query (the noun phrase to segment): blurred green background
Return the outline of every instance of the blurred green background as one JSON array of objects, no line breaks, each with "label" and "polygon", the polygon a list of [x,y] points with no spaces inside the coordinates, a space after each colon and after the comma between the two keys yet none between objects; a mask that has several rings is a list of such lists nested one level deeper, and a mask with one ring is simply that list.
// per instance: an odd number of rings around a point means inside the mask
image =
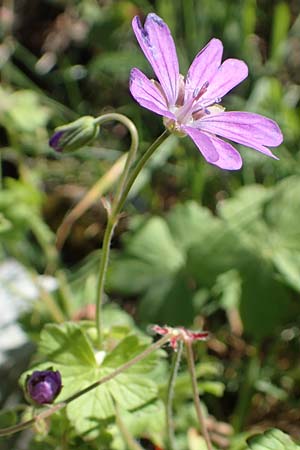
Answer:
[{"label": "blurred green background", "polygon": [[[57,285],[53,291],[38,290],[35,303],[17,312],[13,319],[34,341],[44,323],[94,315],[91,305],[95,298],[96,272],[106,216],[100,197],[113,189],[115,178],[111,178],[70,226],[64,226],[65,235],[56,249],[56,234],[66,213],[71,210],[120,158],[129,147],[130,139],[124,126],[113,123],[102,127],[99,139],[91,146],[70,155],[55,154],[48,146],[48,138],[54,128],[85,114],[97,116],[112,110],[129,116],[139,128],[141,153],[164,130],[161,118],[137,105],[128,91],[128,78],[131,67],[139,67],[152,78],[152,71],[136,42],[131,26],[133,16],[145,17],[148,12],[155,11],[169,24],[177,47],[181,70],[185,74],[194,56],[214,36],[224,42],[224,56],[244,59],[249,67],[249,78],[221,102],[227,109],[251,111],[265,115],[277,121],[284,133],[284,143],[274,152],[281,160],[275,161],[239,145],[244,161],[243,170],[234,173],[223,171],[205,162],[191,141],[174,137],[164,145],[138,179],[115,234],[107,285],[108,302],[113,302],[129,313],[144,330],[152,323],[205,327],[215,335],[201,357],[218,361],[222,367],[216,376],[225,393],[204,389],[209,410],[220,419],[231,423],[237,431],[253,426],[279,426],[299,439],[300,321],[300,11],[299,0],[282,1],[268,0],[97,0],[3,0],[0,9],[0,143],[1,147],[0,240],[0,283],[9,297],[10,290],[2,274],[8,261],[18,263],[34,283],[45,273]],[[14,391],[13,387],[1,387],[1,404],[6,407]],[[4,370],[20,364],[20,359],[10,359],[6,351]],[[223,395],[222,399],[215,400],[214,395]]]}]

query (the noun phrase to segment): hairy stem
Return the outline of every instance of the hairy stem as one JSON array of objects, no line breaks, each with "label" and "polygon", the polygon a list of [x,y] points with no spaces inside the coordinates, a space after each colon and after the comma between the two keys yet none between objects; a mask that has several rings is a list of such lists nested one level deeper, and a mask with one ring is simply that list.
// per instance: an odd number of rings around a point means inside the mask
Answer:
[{"label": "hairy stem", "polygon": [[111,242],[114,230],[119,218],[119,214],[127,198],[129,192],[139,174],[149,159],[155,151],[169,135],[169,131],[164,131],[141,157],[129,175],[129,171],[135,152],[129,151],[128,157],[110,212],[108,216],[108,221],[103,240],[102,251],[100,263],[97,289],[96,306],[96,324],[99,344],[101,345],[102,339],[102,309],[104,294],[104,287],[109,258]]},{"label": "hairy stem", "polygon": [[125,186],[119,202],[116,209],[116,213],[119,213],[123,207],[126,200],[129,192],[137,177],[155,151],[166,139],[170,134],[169,130],[165,130],[154,142],[147,150],[138,161],[132,171]]},{"label": "hairy stem", "polygon": [[187,340],[185,342],[187,353],[188,368],[190,373],[192,383],[193,397],[197,416],[202,433],[207,446],[207,450],[213,450],[212,444],[209,435],[208,431],[206,427],[205,419],[201,405],[199,395],[197,383],[197,379],[195,367],[194,356],[191,341]]},{"label": "hairy stem", "polygon": [[10,435],[23,430],[32,426],[38,421],[43,420],[47,418],[56,412],[66,407],[70,403],[78,398],[117,376],[148,356],[153,352],[164,345],[170,338],[172,334],[168,333],[156,342],[152,344],[145,350],[139,354],[129,361],[122,365],[114,371],[99,380],[76,393],[69,397],[64,401],[54,405],[52,407],[45,409],[31,419],[13,426],[0,429],[0,437]]},{"label": "hairy stem", "polygon": [[105,232],[102,247],[102,252],[100,261],[98,281],[96,296],[96,325],[99,344],[101,344],[102,338],[102,322],[101,311],[103,303],[104,291],[104,286],[109,258],[111,241],[115,227],[118,221],[118,216],[115,212],[121,196],[123,192],[125,183],[131,166],[135,158],[138,147],[138,135],[137,130],[133,122],[125,116],[115,113],[111,113],[102,116],[94,120],[100,125],[108,121],[117,121],[122,123],[129,130],[131,137],[131,145],[128,154],[124,169],[119,181],[112,206],[110,211],[108,211],[108,221]]},{"label": "hairy stem", "polygon": [[173,402],[175,385],[181,359],[183,347],[183,342],[180,340],[178,343],[178,347],[177,352],[174,352],[173,357],[172,365],[170,373],[170,377],[168,385],[166,407],[166,419],[168,439],[168,446],[170,450],[174,450],[175,448],[174,430],[173,415],[172,404]]}]

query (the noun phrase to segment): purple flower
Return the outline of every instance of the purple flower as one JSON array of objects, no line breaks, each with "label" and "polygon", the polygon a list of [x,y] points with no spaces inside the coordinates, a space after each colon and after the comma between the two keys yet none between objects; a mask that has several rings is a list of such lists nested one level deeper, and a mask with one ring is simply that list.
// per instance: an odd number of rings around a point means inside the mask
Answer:
[{"label": "purple flower", "polygon": [[225,112],[220,103],[224,95],[245,79],[248,74],[248,67],[243,61],[236,59],[227,59],[222,64],[223,43],[217,39],[212,39],[197,55],[191,65],[185,78],[179,73],[179,66],[175,46],[169,29],[162,19],[152,12],[147,17],[143,28],[138,17],[133,18],[133,29],[140,46],[151,65],[159,81],[150,80],[137,68],[132,69],[130,79],[130,91],[137,102],[142,106],[164,117],[164,124],[170,131],[175,132],[182,136],[188,135],[194,142],[204,157],[206,161],[223,169],[236,170],[242,166],[242,159],[237,150],[229,143],[219,138],[224,138],[252,148],[273,158],[278,159],[267,147],[275,147],[281,144],[283,137],[278,125],[272,120],[258,114],[243,112]]},{"label": "purple flower", "polygon": [[61,391],[62,387],[61,376],[59,371],[54,371],[49,369],[44,371],[34,371],[31,375],[27,377],[26,382],[26,393],[30,400],[37,404],[43,404],[52,403]]}]

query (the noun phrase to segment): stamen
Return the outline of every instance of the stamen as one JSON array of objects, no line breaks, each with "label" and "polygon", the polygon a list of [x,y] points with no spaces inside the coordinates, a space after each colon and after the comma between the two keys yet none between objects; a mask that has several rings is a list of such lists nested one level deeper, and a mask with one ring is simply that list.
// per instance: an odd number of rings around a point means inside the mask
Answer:
[{"label": "stamen", "polygon": [[193,95],[194,101],[195,101],[199,100],[202,95],[207,91],[209,84],[209,83],[207,80],[203,85],[200,90],[197,88],[194,90]]},{"label": "stamen", "polygon": [[219,104],[222,100],[222,98],[218,97],[214,98],[211,98],[205,99],[197,104],[196,102],[195,106],[196,108],[194,112],[198,111],[207,107],[211,106],[215,104]]},{"label": "stamen", "polygon": [[179,76],[179,85],[178,96],[176,102],[176,106],[178,107],[183,106],[184,102],[185,86],[184,76],[181,73]]}]

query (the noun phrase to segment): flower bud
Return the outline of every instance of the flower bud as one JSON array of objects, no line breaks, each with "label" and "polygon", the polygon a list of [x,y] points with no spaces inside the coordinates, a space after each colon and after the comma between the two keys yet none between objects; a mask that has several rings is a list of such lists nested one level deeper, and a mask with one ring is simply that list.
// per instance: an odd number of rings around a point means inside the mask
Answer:
[{"label": "flower bud", "polygon": [[71,152],[76,150],[91,142],[97,135],[99,131],[99,125],[95,121],[95,119],[91,116],[83,116],[77,120],[65,125],[56,128],[55,132],[49,141],[49,145],[55,150],[59,152]]},{"label": "flower bud", "polygon": [[52,403],[61,391],[62,387],[61,376],[59,371],[54,371],[50,369],[43,371],[35,371],[27,377],[26,382],[26,393],[29,400],[36,404],[42,405],[43,404]]}]

